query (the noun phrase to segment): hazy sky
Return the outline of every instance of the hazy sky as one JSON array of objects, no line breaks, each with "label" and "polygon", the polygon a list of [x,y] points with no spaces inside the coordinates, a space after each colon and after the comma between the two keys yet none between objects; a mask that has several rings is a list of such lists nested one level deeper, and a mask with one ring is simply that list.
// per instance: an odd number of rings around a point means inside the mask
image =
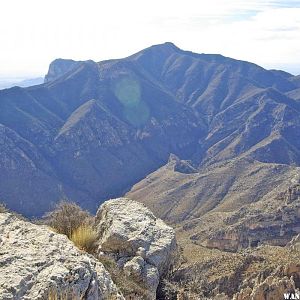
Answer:
[{"label": "hazy sky", "polygon": [[153,44],[170,41],[183,49],[201,53],[218,53],[235,58],[251,61],[268,68],[279,68],[300,75],[300,1],[212,0],[154,0],[150,1],[138,0],[88,0],[84,1],[72,0],[10,0],[1,2],[0,33],[1,40],[0,57],[0,76],[16,76],[45,74],[51,61],[56,58],[71,58],[77,60],[92,59],[96,61],[127,56]]}]

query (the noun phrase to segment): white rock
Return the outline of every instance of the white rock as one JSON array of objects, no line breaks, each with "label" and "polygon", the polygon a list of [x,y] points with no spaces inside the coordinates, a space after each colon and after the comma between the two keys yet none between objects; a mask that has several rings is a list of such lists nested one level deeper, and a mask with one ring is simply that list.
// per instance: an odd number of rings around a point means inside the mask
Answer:
[{"label": "white rock", "polygon": [[105,269],[103,265],[91,256],[80,252],[66,236],[54,233],[45,226],[38,226],[21,220],[9,213],[0,213],[0,299],[3,300],[15,299],[13,300],[49,299],[49,294],[53,294],[57,293],[59,296],[72,295],[72,299],[87,299],[91,300],[116,298],[113,299],[125,299],[119,293],[109,274]]},{"label": "white rock", "polygon": [[145,283],[147,288],[151,291],[156,291],[157,287],[159,283],[159,275],[158,271],[156,267],[151,265],[152,264],[145,264],[142,275],[142,278]]},{"label": "white rock", "polygon": [[140,278],[142,274],[142,272],[145,266],[145,262],[143,258],[141,256],[138,256],[134,257],[130,260],[124,264],[123,268],[126,275],[129,276],[133,276],[137,278]]},{"label": "white rock", "polygon": [[99,236],[99,253],[104,253],[108,255],[114,255],[119,266],[124,269],[125,274],[132,277],[138,282],[142,282],[150,294],[150,299],[155,299],[156,291],[159,282],[159,278],[163,273],[167,271],[173,259],[177,249],[174,229],[169,227],[161,220],[155,217],[151,211],[142,204],[126,198],[117,198],[119,199],[110,200],[101,205],[97,213],[96,220],[96,225]]}]

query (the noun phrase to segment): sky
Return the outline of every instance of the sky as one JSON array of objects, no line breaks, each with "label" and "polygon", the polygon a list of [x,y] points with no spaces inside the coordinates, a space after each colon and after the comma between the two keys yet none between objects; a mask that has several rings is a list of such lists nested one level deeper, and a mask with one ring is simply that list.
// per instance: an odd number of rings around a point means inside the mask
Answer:
[{"label": "sky", "polygon": [[281,69],[296,75],[300,73],[300,1],[229,0],[154,0],[150,1],[138,0],[84,0],[11,0],[1,1],[0,8],[0,77],[31,77],[45,74],[51,61],[57,58],[69,58],[77,60],[91,59],[97,61],[128,56],[151,45],[170,41],[182,49],[200,53],[217,53],[234,58],[254,62],[268,69]]}]

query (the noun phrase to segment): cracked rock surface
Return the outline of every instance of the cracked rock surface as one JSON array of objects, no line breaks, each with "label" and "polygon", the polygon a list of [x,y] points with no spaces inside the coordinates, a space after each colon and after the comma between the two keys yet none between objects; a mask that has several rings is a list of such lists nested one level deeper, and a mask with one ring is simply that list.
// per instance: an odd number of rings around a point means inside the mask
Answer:
[{"label": "cracked rock surface", "polygon": [[167,271],[176,253],[177,248],[174,229],[165,224],[162,220],[155,217],[151,211],[142,204],[126,198],[119,198],[107,201],[101,205],[97,213],[96,220],[96,224],[99,237],[99,255],[107,255],[114,258],[120,268],[124,270],[125,274],[141,284],[148,292],[149,299],[155,299],[160,276]]},{"label": "cracked rock surface", "polygon": [[88,254],[80,252],[66,236],[54,233],[45,226],[38,226],[28,222],[19,219],[11,213],[0,213],[0,300],[37,299],[58,299],[54,297],[62,297],[76,299],[86,299],[90,300],[103,299],[124,299],[113,282],[110,276],[101,263]]}]

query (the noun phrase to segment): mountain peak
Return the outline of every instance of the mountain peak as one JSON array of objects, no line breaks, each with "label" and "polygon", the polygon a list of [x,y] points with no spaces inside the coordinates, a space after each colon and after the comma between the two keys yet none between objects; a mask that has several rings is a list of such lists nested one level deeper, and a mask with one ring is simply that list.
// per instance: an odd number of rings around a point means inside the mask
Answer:
[{"label": "mountain peak", "polygon": [[165,42],[165,43],[153,45],[138,52],[129,57],[132,58],[139,58],[146,55],[146,56],[151,55],[157,55],[161,57],[165,57],[174,54],[172,53],[177,53],[182,50],[176,46],[176,45],[171,42]]},{"label": "mountain peak", "polygon": [[164,43],[151,46],[153,47],[157,47],[169,49],[175,50],[179,50],[181,49],[177,47],[174,43],[170,42],[166,42]]},{"label": "mountain peak", "polygon": [[46,83],[52,81],[56,79],[62,75],[66,73],[80,63],[80,61],[75,61],[71,59],[65,59],[60,58],[56,59],[50,63],[48,72],[45,77],[44,82]]},{"label": "mountain peak", "polygon": [[170,42],[165,42],[165,43],[153,45],[148,48],[144,49],[146,50],[150,50],[161,51],[171,53],[175,52],[182,51],[181,49],[177,47],[174,43]]}]

